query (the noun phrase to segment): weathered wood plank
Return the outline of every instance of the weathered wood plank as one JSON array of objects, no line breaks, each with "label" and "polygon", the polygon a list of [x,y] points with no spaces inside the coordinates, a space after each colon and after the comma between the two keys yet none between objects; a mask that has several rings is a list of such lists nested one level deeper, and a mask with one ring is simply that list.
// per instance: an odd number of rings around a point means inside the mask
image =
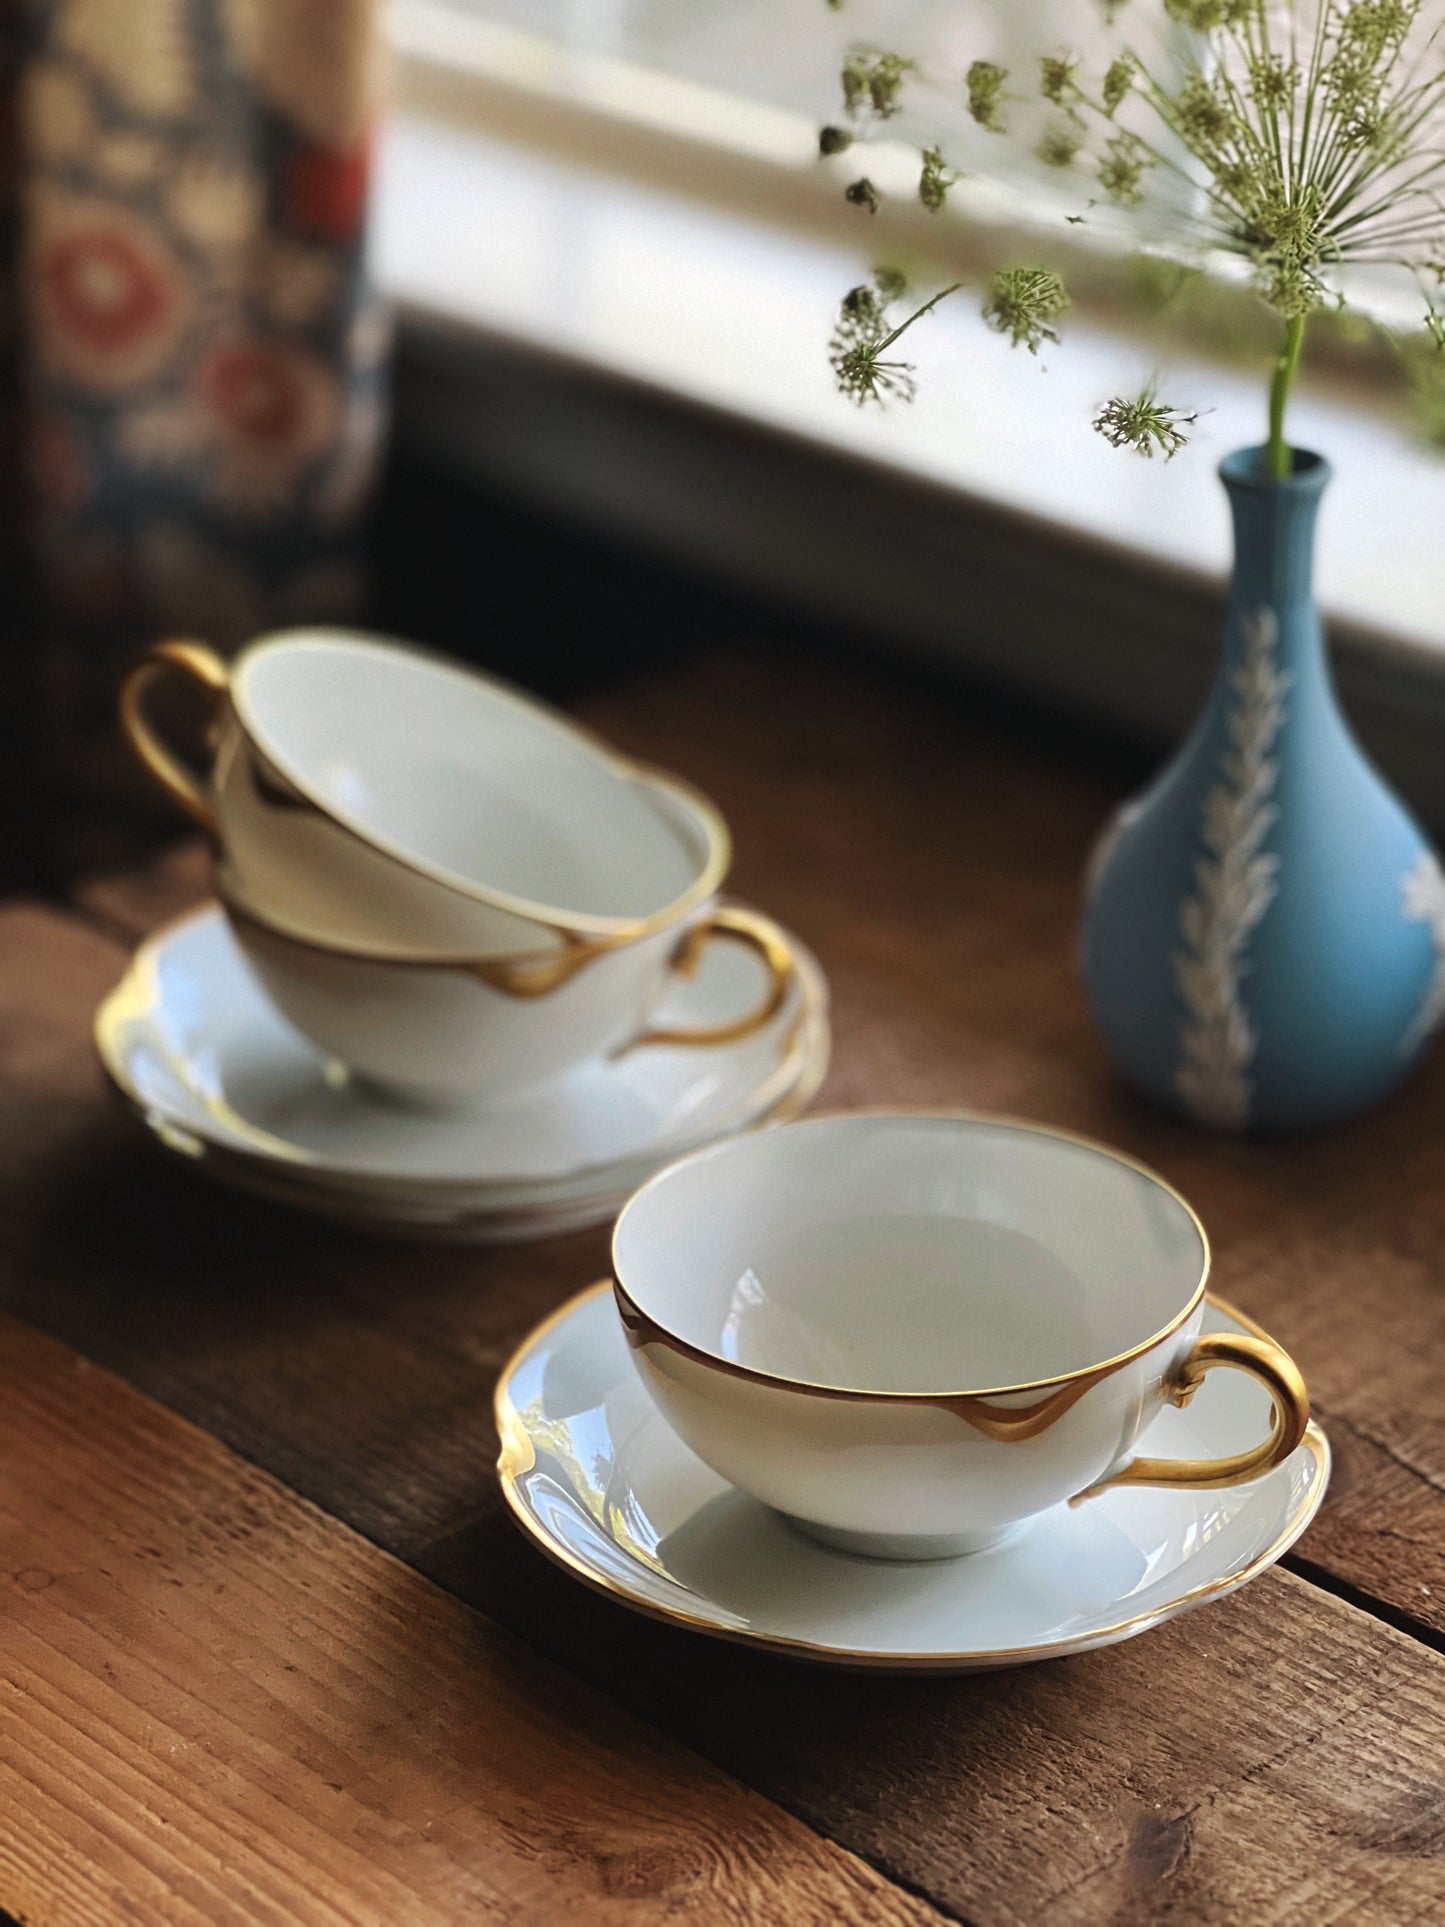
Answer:
[{"label": "weathered wood plank", "polygon": [[578,1265],[598,1265],[598,1234],[533,1247],[523,1294],[489,1292],[486,1255],[365,1240],[228,1192],[161,1157],[104,1088],[88,1038],[88,1013],[117,976],[124,957],[112,942],[70,918],[38,907],[0,909],[0,1299],[197,1421],[378,1541],[405,1553],[452,1529],[474,1510],[495,1447],[489,1409],[490,1361],[512,1343],[514,1327],[574,1289]]},{"label": "weathered wood plank", "polygon": [[514,1639],[178,1419],[49,1339],[7,1317],[0,1325],[0,1587],[0,1898],[17,1918],[52,1927],[135,1919],[153,1923],[447,1924],[659,1921],[837,1923],[920,1927],[935,1915],[857,1860],[521,1647]]},{"label": "weathered wood plank", "polygon": [[[955,1680],[818,1674],[632,1619],[542,1567],[509,1575],[507,1609],[528,1640],[578,1666],[627,1680],[626,1700],[881,1869],[977,1927],[1149,1927],[1162,1919],[1212,1927],[1328,1927],[1345,1922],[1398,1927],[1445,1918],[1445,1659],[1287,1572],[1270,1573],[1242,1592],[1118,1648],[1012,1672]],[[497,1529],[484,1522],[425,1561],[443,1583],[468,1597],[487,1597],[506,1554]]]},{"label": "weathered wood plank", "polygon": [[[838,1678],[698,1641],[632,1618],[583,1592],[536,1557],[496,1509],[485,1404],[500,1327],[530,1314],[527,1299],[561,1286],[570,1254],[429,1252],[347,1239],[224,1197],[146,1157],[118,1118],[86,1116],[72,1059],[69,1097],[50,1027],[33,1020],[26,1035],[51,1106],[34,1103],[24,1133],[41,1171],[56,1157],[55,1131],[85,1123],[46,1205],[34,1192],[4,1198],[7,1223],[34,1209],[26,1261],[31,1301],[56,1323],[86,1323],[127,1367],[188,1408],[213,1413],[248,1453],[357,1511],[374,1534],[403,1542],[449,1511],[471,1510],[470,1526],[413,1553],[441,1580],[912,1888],[980,1927],[1038,1921],[1248,1920],[1263,1923],[1431,1920],[1445,1901],[1445,1790],[1440,1783],[1445,1660],[1283,1574],[1126,1648],[1019,1674],[952,1682]],[[17,924],[49,987],[66,990],[114,963],[110,946],[43,913],[0,915],[0,965]],[[57,1568],[28,1551],[0,1561],[7,1571]]]}]

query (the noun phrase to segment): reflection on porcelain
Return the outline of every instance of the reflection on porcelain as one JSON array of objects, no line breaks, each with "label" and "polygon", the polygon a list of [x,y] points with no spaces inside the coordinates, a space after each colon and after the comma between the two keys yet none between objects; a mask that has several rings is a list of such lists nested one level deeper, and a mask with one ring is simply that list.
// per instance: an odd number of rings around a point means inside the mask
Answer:
[{"label": "reflection on porcelain", "polygon": [[[1208,1255],[1205,1233],[1188,1205],[1156,1175],[1103,1147],[1021,1123],[968,1115],[861,1115],[826,1118],[696,1153],[653,1178],[624,1209],[612,1240],[616,1301],[639,1374],[666,1419],[713,1470],[828,1543],[889,1558],[933,1558],[990,1547],[1032,1514],[1120,1482],[1227,1486],[1257,1476],[1293,1453],[1308,1421],[1308,1396],[1291,1360],[1268,1339],[1200,1338]],[[1266,1385],[1275,1409],[1244,1453],[1201,1462],[1130,1458],[1137,1437],[1167,1403],[1187,1404],[1208,1369],[1229,1364]]]},{"label": "reflection on porcelain", "polygon": [[[576,1576],[636,1610],[691,1629],[820,1662],[876,1669],[969,1671],[1078,1652],[1127,1638],[1203,1601],[1229,1592],[1280,1558],[1318,1509],[1328,1476],[1329,1446],[1315,1424],[1285,1463],[1248,1485],[1215,1491],[1120,1487],[1081,1507],[1056,1506],[996,1548],[959,1560],[900,1563],[853,1556],[817,1544],[703,1464],[664,1422],[636,1376],[605,1283],[578,1297],[528,1339],[503,1372],[496,1397],[502,1488],[517,1521],[539,1547]],[[1149,1428],[1148,1447],[1168,1456],[1218,1458],[1248,1447],[1268,1422],[1269,1396],[1243,1374],[1213,1374],[1186,1412],[1165,1407]],[[1258,1335],[1238,1314],[1212,1301],[1202,1311],[1205,1332]]]},{"label": "reflection on porcelain", "polygon": [[[236,892],[258,915],[312,941],[387,954],[493,959],[555,950],[570,936],[607,942],[681,919],[720,887],[730,855],[725,825],[705,799],[694,799],[704,847],[684,841],[635,780],[636,767],[542,704],[480,673],[385,639],[347,631],[301,629],[262,638],[245,648],[230,667],[196,644],[162,644],[127,679],[121,717],[140,756],[171,795],[216,834]],[[214,766],[202,776],[188,769],[152,727],[145,703],[153,681],[177,673],[200,682],[218,704]]]},{"label": "reflection on porcelain", "polygon": [[[610,1219],[634,1188],[669,1159],[713,1137],[794,1116],[811,1101],[826,1068],[829,1049],[826,983],[808,951],[795,943],[797,975],[777,1016],[755,1034],[722,1049],[644,1049],[578,1066],[542,1091],[483,1108],[428,1111],[400,1105],[321,1055],[278,1015],[249,972],[219,908],[213,906],[179,920],[145,943],[97,1016],[96,1037],[103,1064],[120,1093],[165,1148],[229,1184],[360,1226],[432,1237],[490,1241],[555,1233]],[[755,1002],[762,972],[753,954],[720,946],[709,949],[692,979],[674,979],[658,1017],[681,1027],[718,1023]]]}]

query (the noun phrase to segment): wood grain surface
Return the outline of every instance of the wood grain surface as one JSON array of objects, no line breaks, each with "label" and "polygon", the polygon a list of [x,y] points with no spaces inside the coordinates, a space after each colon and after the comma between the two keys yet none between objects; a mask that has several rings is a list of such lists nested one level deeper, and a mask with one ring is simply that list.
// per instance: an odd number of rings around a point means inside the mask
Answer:
[{"label": "wood grain surface", "polygon": [[1208,1138],[1151,1110],[1117,1086],[1093,1036],[1072,965],[1078,879],[1090,838],[1117,795],[1117,777],[1058,738],[1044,744],[964,702],[858,670],[739,651],[641,682],[588,716],[624,747],[679,769],[713,793],[733,823],[738,891],[788,921],[818,952],[833,981],[836,1052],[823,1103],[994,1106],[1103,1136],[1154,1163],[1200,1207],[1216,1247],[1216,1283],[1295,1350],[1338,1452],[1327,1508],[1298,1548],[1303,1567],[1372,1609],[1358,1610],[1285,1573],[1124,1648],[996,1678],[931,1683],[839,1679],[666,1632],[578,1591],[517,1539],[489,1480],[491,1378],[527,1326],[604,1268],[600,1233],[502,1252],[419,1249],[346,1235],[216,1191],[161,1159],[103,1103],[88,1049],[88,1013],[122,964],[118,946],[202,883],[195,856],[83,893],[88,924],[37,909],[0,913],[0,1292],[305,1493],[974,1927],[1038,1921],[1401,1922],[1445,1917],[1445,1784],[1439,1725],[1445,1626],[1445,1197],[1436,1166],[1445,1077],[1438,1059],[1389,1105],[1347,1130],[1294,1143],[1244,1144]]},{"label": "wood grain surface", "polygon": [[0,1320],[0,1902],[30,1927],[170,1922],[447,1927],[463,1922],[658,1921],[923,1927],[934,1913],[760,1797],[632,1718],[221,1446],[50,1339],[6,1317]]}]

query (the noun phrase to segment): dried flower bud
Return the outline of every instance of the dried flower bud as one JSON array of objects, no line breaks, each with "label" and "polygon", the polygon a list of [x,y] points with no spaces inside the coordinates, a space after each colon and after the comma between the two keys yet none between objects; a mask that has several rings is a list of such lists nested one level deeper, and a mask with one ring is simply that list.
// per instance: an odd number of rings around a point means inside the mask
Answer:
[{"label": "dried flower bud", "polygon": [[1185,429],[1196,421],[1197,414],[1158,401],[1154,385],[1150,385],[1135,398],[1113,397],[1094,419],[1093,426],[1115,448],[1129,447],[1148,459],[1160,452],[1168,461],[1189,441]]},{"label": "dried flower bud", "polygon": [[1004,132],[1006,124],[1002,109],[1003,87],[1007,77],[1007,71],[991,61],[975,60],[968,69],[966,80],[969,112],[977,124],[992,132]]},{"label": "dried flower bud", "polygon": [[1138,206],[1144,198],[1143,178],[1153,160],[1139,141],[1132,134],[1122,133],[1110,139],[1098,170],[1098,180],[1108,198],[1117,205],[1127,207]]},{"label": "dried flower bud", "polygon": [[1196,72],[1189,76],[1171,103],[1171,116],[1181,137],[1193,152],[1205,156],[1217,153],[1234,138],[1238,130],[1234,112],[1215,86],[1200,73]]},{"label": "dried flower bud", "polygon": [[864,207],[871,214],[876,214],[881,204],[881,197],[871,181],[865,176],[845,187],[844,198],[852,205]]},{"label": "dried flower bud", "polygon": [[1135,65],[1131,55],[1125,54],[1113,60],[1105,72],[1102,83],[1102,100],[1107,113],[1111,118],[1130,92],[1135,80]]},{"label": "dried flower bud", "polygon": [[846,151],[853,144],[853,134],[846,129],[831,125],[826,125],[819,132],[819,153],[821,157],[828,158]]},{"label": "dried flower bud", "polygon": [[1218,28],[1237,24],[1245,18],[1253,6],[1257,7],[1260,0],[1164,0],[1165,10],[1169,17],[1197,32],[1208,32]]},{"label": "dried flower bud", "polygon": [[1331,248],[1326,200],[1317,183],[1305,181],[1292,190],[1271,183],[1258,189],[1250,203],[1247,221],[1240,231],[1240,243],[1254,265],[1260,290],[1267,303],[1286,319],[1306,314],[1322,304],[1327,294],[1318,269]]},{"label": "dried flower bud", "polygon": [[1039,159],[1048,166],[1061,169],[1072,165],[1082,145],[1082,137],[1078,129],[1070,122],[1065,121],[1046,130],[1039,142],[1036,151]]},{"label": "dried flower bud", "polygon": [[931,213],[939,212],[945,205],[948,192],[958,179],[958,175],[948,167],[938,145],[922,150],[922,165],[918,190],[920,202]]},{"label": "dried flower bud", "polygon": [[887,352],[905,331],[957,289],[956,285],[940,291],[899,324],[891,325],[888,309],[908,290],[904,276],[895,270],[875,269],[873,284],[855,287],[844,299],[828,352],[838,390],[861,407],[871,402],[881,405],[886,400],[912,400],[916,391],[911,364],[887,357]]},{"label": "dried flower bud", "polygon": [[840,75],[846,114],[853,119],[888,120],[900,110],[902,85],[906,76],[914,70],[915,63],[896,54],[861,47],[849,50]]},{"label": "dried flower bud", "polygon": [[1074,58],[1043,56],[1039,60],[1040,78],[1040,94],[1046,101],[1062,107],[1070,100],[1074,91],[1074,77],[1078,63]]},{"label": "dried flower bud", "polygon": [[1298,65],[1279,54],[1271,53],[1253,59],[1248,70],[1251,97],[1266,114],[1276,114],[1287,109],[1298,88],[1300,76]]},{"label": "dried flower bud", "polygon": [[1307,315],[1323,305],[1327,295],[1324,286],[1313,272],[1296,266],[1286,266],[1264,274],[1259,285],[1260,292],[1267,305],[1284,319],[1291,320]]},{"label": "dried flower bud", "polygon": [[863,284],[854,287],[845,295],[840,306],[840,315],[843,320],[864,329],[880,323],[882,305],[879,294],[873,286]]},{"label": "dried flower bud", "polygon": [[1035,355],[1044,341],[1058,342],[1059,336],[1050,324],[1072,304],[1058,274],[1041,267],[1002,270],[994,274],[982,312],[984,321],[997,332],[1008,336],[1013,346],[1025,346]]},{"label": "dried flower bud", "polygon": [[1348,4],[1338,8],[1338,43],[1341,50],[1376,65],[1393,57],[1407,37],[1419,11],[1419,0],[1349,0]]}]

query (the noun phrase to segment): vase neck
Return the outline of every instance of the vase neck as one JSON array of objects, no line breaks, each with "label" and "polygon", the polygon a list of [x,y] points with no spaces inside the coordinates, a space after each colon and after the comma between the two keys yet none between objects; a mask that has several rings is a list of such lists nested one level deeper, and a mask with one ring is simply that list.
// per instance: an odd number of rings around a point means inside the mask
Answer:
[{"label": "vase neck", "polygon": [[1267,477],[1262,450],[1249,448],[1227,458],[1219,470],[1231,503],[1235,556],[1230,596],[1232,606],[1243,609],[1270,609],[1277,617],[1312,600],[1314,539],[1318,507],[1330,473],[1321,457],[1297,453],[1294,473],[1280,480]]}]

